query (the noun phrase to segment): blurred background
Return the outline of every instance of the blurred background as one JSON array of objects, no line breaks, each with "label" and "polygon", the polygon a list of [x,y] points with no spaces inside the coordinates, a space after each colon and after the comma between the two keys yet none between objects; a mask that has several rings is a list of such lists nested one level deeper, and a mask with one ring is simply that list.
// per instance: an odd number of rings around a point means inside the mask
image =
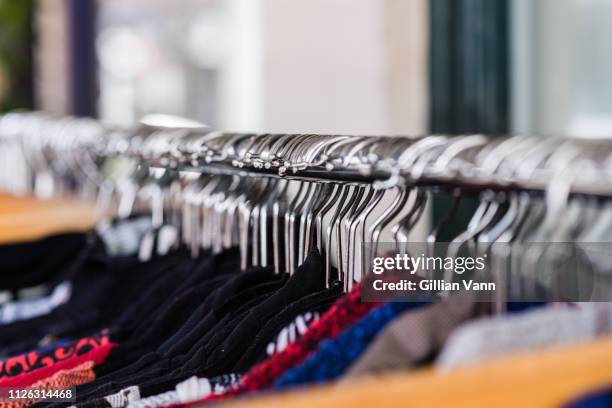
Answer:
[{"label": "blurred background", "polygon": [[198,120],[218,129],[242,131],[347,133],[352,134],[415,134],[436,132],[537,133],[579,136],[609,136],[612,125],[612,2],[605,0],[314,0],[303,1],[251,0],[0,0],[0,109],[34,108],[60,114],[97,117],[111,124],[130,125],[147,113],[168,113]]}]

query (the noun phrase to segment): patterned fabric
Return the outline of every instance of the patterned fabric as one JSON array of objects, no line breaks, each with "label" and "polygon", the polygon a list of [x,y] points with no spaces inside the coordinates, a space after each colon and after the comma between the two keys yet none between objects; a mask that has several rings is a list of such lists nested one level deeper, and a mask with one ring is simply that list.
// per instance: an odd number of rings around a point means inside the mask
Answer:
[{"label": "patterned fabric", "polygon": [[140,400],[140,391],[138,386],[130,386],[114,394],[109,395],[103,398],[114,408],[120,408],[125,406],[132,402]]},{"label": "patterned fabric", "polygon": [[0,362],[0,383],[5,379],[31,372],[40,368],[52,366],[57,363],[86,353],[97,347],[105,345],[109,343],[109,336],[102,332],[100,336],[83,338],[65,345],[54,348],[36,351],[10,358]]},{"label": "patterned fabric", "polygon": [[317,352],[306,359],[302,365],[288,371],[274,383],[274,388],[284,388],[295,385],[328,381],[338,378],[367,347],[377,334],[391,321],[405,310],[423,306],[426,302],[389,302],[369,313],[365,317],[333,339],[322,342]]},{"label": "patterned fabric", "polygon": [[[35,389],[56,390],[61,390],[74,387],[93,381],[95,378],[95,374],[93,370],[94,365],[93,361],[89,361],[69,370],[60,370],[50,377],[46,379],[33,383],[29,388]],[[23,408],[32,405],[38,401],[35,399],[7,402],[0,402],[0,408]]]},{"label": "patterned fabric", "polygon": [[177,385],[176,389],[182,402],[194,401],[212,394],[217,395],[221,395],[238,385],[242,375],[233,373],[231,374],[226,374],[214,377],[210,379],[198,379],[196,384],[193,379],[190,383],[188,380]]},{"label": "patterned fabric", "polygon": [[320,314],[317,312],[309,312],[298,316],[287,326],[280,331],[275,340],[269,343],[266,349],[266,354],[270,357],[285,350],[289,344],[293,343],[304,334],[306,333],[310,325],[320,318]]},{"label": "patterned fabric", "polygon": [[24,373],[14,377],[8,377],[0,381],[0,387],[25,387],[44,379],[50,377],[61,370],[69,370],[91,360],[95,366],[105,361],[111,349],[117,345],[109,342],[106,337],[106,343],[100,346],[96,347],[85,353],[80,355],[76,355],[71,358],[43,367],[27,373]]},{"label": "patterned fabric", "polygon": [[306,333],[297,341],[289,346],[282,352],[252,368],[242,379],[238,387],[229,391],[224,395],[233,395],[245,392],[259,390],[270,385],[287,370],[292,368],[303,362],[310,354],[316,350],[322,340],[334,337],[374,308],[381,304],[376,302],[366,303],[361,302],[361,285],[356,285],[352,291],[337,301],[319,320],[315,321]]},{"label": "patterned fabric", "polygon": [[51,293],[47,296],[33,299],[10,301],[0,305],[0,325],[12,323],[17,321],[29,319],[47,314],[59,306],[65,303],[70,299],[72,292],[72,284],[69,282],[63,282],[55,287]]},{"label": "patterned fabric", "polygon": [[[208,379],[194,376],[178,384],[175,389],[167,392],[129,403],[128,408],[153,408],[182,405],[208,397],[211,395],[220,395],[224,393],[229,389],[236,386],[240,379],[240,375],[236,374],[227,374]],[[117,406],[113,404],[113,408],[118,408],[123,405]]]},{"label": "patterned fabric", "polygon": [[127,408],[152,408],[157,407],[172,406],[176,404],[179,399],[178,394],[176,390],[174,390],[152,396],[132,402],[127,405]]}]

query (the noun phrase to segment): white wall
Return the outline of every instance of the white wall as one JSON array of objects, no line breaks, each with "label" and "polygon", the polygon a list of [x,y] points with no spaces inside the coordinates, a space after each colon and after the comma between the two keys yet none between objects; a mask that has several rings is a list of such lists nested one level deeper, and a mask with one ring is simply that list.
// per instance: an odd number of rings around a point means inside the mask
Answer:
[{"label": "white wall", "polygon": [[513,47],[512,66],[513,130],[517,132],[536,133],[571,136],[612,137],[612,70],[612,3],[608,0],[512,0],[512,43]]},{"label": "white wall", "polygon": [[224,73],[223,119],[222,124],[224,129],[299,133],[304,132],[360,134],[422,133],[426,127],[427,89],[426,0],[315,0],[290,2],[279,0],[230,0],[227,4],[232,43]]},{"label": "white wall", "polygon": [[389,114],[388,103],[386,98],[385,67],[384,15],[380,0],[313,0],[298,2],[290,2],[282,0],[266,0],[264,4],[264,36],[265,40],[264,75],[264,125],[271,131],[337,133],[388,133]]}]

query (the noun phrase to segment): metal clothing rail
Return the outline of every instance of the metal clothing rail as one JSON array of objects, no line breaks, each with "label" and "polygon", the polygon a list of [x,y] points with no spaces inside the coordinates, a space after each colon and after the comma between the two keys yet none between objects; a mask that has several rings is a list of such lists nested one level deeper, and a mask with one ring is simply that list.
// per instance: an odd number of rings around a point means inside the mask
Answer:
[{"label": "metal clothing rail", "polygon": [[108,128],[90,119],[52,118],[36,113],[12,113],[0,116],[0,143],[19,143],[26,155],[73,159],[80,164],[79,155],[88,154],[98,157],[125,156],[137,158],[152,166],[178,170],[277,177],[324,182],[372,183],[381,188],[403,185],[454,187],[474,191],[491,190],[559,191],[608,197],[612,195],[612,139],[579,139],[531,136],[495,137],[480,135],[451,136],[437,135],[411,137],[292,134],[257,134],[211,131],[204,129],[140,126],[133,129]]},{"label": "metal clothing rail", "polygon": [[451,136],[437,135],[413,137],[282,134],[251,134],[145,129],[149,133],[137,143],[133,153],[155,166],[229,174],[260,175],[324,182],[375,183],[381,187],[389,187],[395,184],[452,187],[458,187],[465,190],[503,190],[545,191],[553,188],[562,188],[571,193],[605,196],[612,196],[612,139],[579,139],[531,136],[491,137],[480,135]]}]

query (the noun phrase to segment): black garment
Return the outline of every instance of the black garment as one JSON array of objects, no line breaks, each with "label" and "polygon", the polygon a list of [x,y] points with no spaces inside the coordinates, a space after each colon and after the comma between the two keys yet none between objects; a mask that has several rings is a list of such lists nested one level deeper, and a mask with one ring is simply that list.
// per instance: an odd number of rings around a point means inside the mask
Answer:
[{"label": "black garment", "polygon": [[213,328],[223,317],[237,310],[246,302],[263,294],[271,293],[283,286],[287,279],[287,275],[276,275],[271,268],[257,269],[239,274],[236,278],[228,282],[216,293],[196,310],[190,319],[178,334],[184,336],[175,338],[175,342],[164,355],[168,357],[174,357],[188,352],[195,345],[201,344],[202,339],[214,332]]},{"label": "black garment", "polygon": [[241,358],[245,349],[251,344],[253,334],[258,332],[267,322],[292,303],[325,289],[325,272],[322,266],[323,262],[318,252],[314,249],[308,255],[305,261],[281,289],[263,303],[251,309],[245,317],[238,323],[225,340],[214,348],[207,348],[206,360],[192,359],[188,364],[181,368],[182,373],[192,369],[197,370],[203,367],[207,377],[219,375],[230,372],[232,368]]},{"label": "black garment", "polygon": [[[228,300],[223,295],[223,290],[219,291],[211,300],[210,311],[205,318],[196,326],[191,334],[194,336],[195,345],[186,344],[185,354],[180,354],[173,358],[166,357],[157,353],[143,357],[136,366],[127,369],[120,373],[113,373],[109,378],[120,379],[122,384],[137,381],[139,377],[146,377],[149,371],[160,368],[167,373],[173,368],[182,366],[190,355],[205,344],[238,315],[245,312],[241,308],[251,307],[261,301],[272,292],[282,285],[284,278],[272,274],[274,281],[259,284],[240,292]],[[251,276],[239,275],[233,282],[238,282],[252,279],[253,273],[247,273]],[[132,376],[124,377],[128,371],[132,371]],[[195,337],[202,330],[203,336]],[[255,275],[265,276],[260,272]],[[108,379],[106,376],[103,380]]]},{"label": "black garment", "polygon": [[91,239],[87,233],[66,233],[51,236],[33,242],[14,244],[0,245],[0,290],[17,290],[21,288],[35,286],[44,283],[54,281],[69,269],[71,264],[79,262],[82,253],[87,249]]},{"label": "black garment", "polygon": [[186,251],[178,252],[160,259],[146,263],[139,263],[135,257],[109,258],[101,246],[97,245],[94,249],[90,250],[82,264],[71,273],[69,278],[72,283],[72,296],[68,302],[58,307],[48,315],[4,326],[0,334],[0,345],[13,343],[15,338],[19,338],[26,351],[33,349],[44,336],[52,335],[57,338],[78,338],[88,336],[109,326],[112,321],[128,307],[138,293],[141,293],[167,270],[190,259]]},{"label": "black garment", "polygon": [[[155,364],[150,370],[162,369],[165,374],[171,371],[178,374],[186,365],[201,360],[203,355],[221,344],[251,311],[255,307],[261,304],[285,287],[288,279],[287,275],[276,275],[269,269],[264,272],[275,280],[267,282],[260,276],[253,280],[251,284],[258,282],[256,285],[241,292],[216,309],[211,311],[179,344],[167,353],[166,358]],[[135,377],[129,380],[137,383],[138,381],[158,377],[157,371],[151,371],[156,374],[142,373]],[[252,275],[250,280],[257,275]],[[125,384],[130,384],[126,380]]]},{"label": "black garment", "polygon": [[194,375],[202,377],[211,377],[220,372],[230,372],[234,366],[244,367],[243,372],[250,368],[249,363],[263,359],[261,352],[262,346],[265,353],[265,345],[277,335],[278,331],[300,314],[309,311],[326,311],[341,293],[341,286],[336,284],[329,289],[324,288],[324,272],[321,258],[317,252],[311,252],[306,260],[282,287],[262,301],[257,300],[246,303],[221,319],[203,338],[184,354],[161,360],[150,368],[130,378],[125,378],[94,393],[96,399],[91,399],[86,403],[77,406],[86,408],[104,406],[103,396],[116,392],[130,385],[138,385],[143,398],[173,389],[176,384]]},{"label": "black garment", "polygon": [[[315,251],[309,253],[305,261],[292,276],[275,274],[270,268],[241,272],[238,265],[239,257],[236,248],[216,255],[205,254],[195,261],[184,248],[172,255],[155,258],[145,263],[138,262],[132,257],[116,259],[101,254],[99,260],[103,267],[98,271],[104,284],[95,284],[95,296],[87,300],[83,294],[89,294],[88,287],[80,286],[83,297],[73,305],[84,317],[82,322],[67,324],[60,333],[80,333],[111,326],[111,339],[120,343],[103,364],[94,368],[98,378],[93,382],[77,387],[77,406],[109,406],[103,397],[115,393],[128,386],[138,385],[143,397],[165,392],[190,376],[211,377],[236,370],[245,371],[253,365],[266,358],[266,346],[283,327],[305,312],[323,312],[340,296],[340,285],[325,289],[325,275],[320,255]],[[67,311],[52,314],[50,322],[45,319],[45,330],[54,324],[65,323]],[[88,275],[90,269],[81,267],[75,277]],[[88,265],[97,256],[89,254],[84,265]]]},{"label": "black garment", "polygon": [[[244,342],[250,344],[233,370],[226,372],[246,372],[254,365],[268,358],[265,349],[267,344],[276,339],[280,331],[289,324],[293,322],[296,317],[307,312],[314,312],[325,313],[336,301],[342,293],[342,285],[338,281],[329,288],[307,296],[290,304],[262,327],[253,338],[252,335]],[[172,390],[178,383],[195,375],[201,377],[205,376],[200,368],[189,372],[174,372],[170,374],[166,374],[161,366],[157,371],[149,373],[145,381],[132,383],[138,385],[140,394],[144,398]],[[105,399],[98,399],[95,403],[79,405],[79,408],[91,408],[104,406]]]},{"label": "black garment", "polygon": [[245,373],[252,367],[265,360],[269,357],[266,351],[266,347],[270,342],[274,341],[282,329],[293,322],[296,317],[309,312],[323,314],[333,305],[342,294],[342,284],[336,281],[330,288],[318,292],[292,303],[266,323],[257,333],[255,337],[250,339],[246,349],[237,363],[228,372]]},{"label": "black garment", "polygon": [[[163,307],[171,304],[173,299],[185,291],[181,282],[190,282],[190,278],[201,264],[208,262],[209,256],[205,255],[197,259],[192,259],[183,252],[185,258],[180,262],[176,263],[172,262],[158,278],[150,280],[144,291],[135,293],[128,307],[117,316],[112,325],[117,334],[115,340],[123,344],[132,338],[133,334],[149,328]],[[158,259],[153,259],[144,263],[148,268],[155,267],[169,257],[162,257]]]},{"label": "black garment", "polygon": [[197,306],[198,302],[224,283],[228,279],[228,275],[219,275],[188,290],[177,298],[171,299],[171,304],[157,312],[145,321],[149,326],[135,330],[132,336],[125,343],[121,342],[120,347],[111,351],[105,363],[96,369],[97,376],[102,377],[107,374],[114,372],[134,362],[141,356],[148,352],[154,351],[159,341],[173,334],[181,323],[188,318],[191,311]]},{"label": "black garment", "polygon": [[[205,298],[199,307],[195,310],[196,318],[200,313],[205,314],[201,321],[189,319],[186,323],[191,330],[182,330],[188,332],[189,339],[181,338],[174,348],[174,352],[182,348],[188,353],[192,345],[200,340],[205,336],[215,332],[213,327],[247,302],[258,297],[262,293],[273,292],[283,285],[286,280],[286,275],[275,275],[271,269],[260,269],[248,272],[241,272]],[[176,360],[157,352],[152,352],[144,355],[137,353],[140,358],[134,363],[117,371],[111,372],[102,366],[98,369],[104,373],[108,373],[92,383],[77,388],[78,400],[94,395],[108,395],[115,389],[119,392],[125,382],[129,384],[141,377],[148,378],[149,373],[154,376],[159,376],[159,372],[155,369],[160,366],[164,373],[168,373],[171,365],[177,364]],[[120,345],[117,351],[122,350]]]},{"label": "black garment", "polygon": [[[71,297],[68,302],[55,308],[50,314],[30,319],[3,325],[0,331],[0,348],[13,345],[17,338],[24,351],[28,351],[36,347],[39,340],[48,334],[55,335],[64,327],[78,325],[83,321],[98,321],[99,315],[84,307],[90,304],[91,299],[97,299],[110,288],[111,278],[108,272],[110,259],[105,256],[103,247],[95,236],[91,236],[91,240],[84,251],[80,253],[78,259],[74,259],[68,268],[56,273],[57,281],[70,281],[72,285]],[[31,257],[38,258],[36,254],[30,254]]]}]

